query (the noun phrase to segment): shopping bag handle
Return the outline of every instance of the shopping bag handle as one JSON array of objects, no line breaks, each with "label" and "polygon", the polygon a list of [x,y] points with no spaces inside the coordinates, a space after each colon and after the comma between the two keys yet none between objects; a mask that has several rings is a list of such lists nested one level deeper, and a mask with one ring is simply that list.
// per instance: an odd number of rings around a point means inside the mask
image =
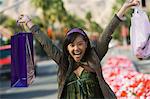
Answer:
[{"label": "shopping bag handle", "polygon": [[145,12],[141,7],[137,6],[135,7],[134,8],[134,13],[145,13]]},{"label": "shopping bag handle", "polygon": [[144,47],[142,49],[144,50],[148,43],[150,39],[150,33],[149,35]]},{"label": "shopping bag handle", "polygon": [[29,56],[31,60],[32,64],[33,66],[34,64],[33,60],[34,62],[32,55],[31,54],[31,50],[28,37],[26,35],[26,42],[27,40],[26,48],[27,48],[29,52]]},{"label": "shopping bag handle", "polygon": [[[16,21],[17,25],[17,27],[23,32],[27,32],[23,23],[19,23],[17,19],[17,23]],[[18,34],[20,32],[15,32],[15,34]]]},{"label": "shopping bag handle", "polygon": [[[27,42],[25,46],[26,46],[27,52],[26,56],[28,55],[30,58],[29,62],[31,63],[30,63],[28,68],[31,68],[32,67],[32,70],[27,73],[28,79],[31,79],[29,81],[28,84],[32,84],[33,81],[34,79],[33,78],[35,78],[35,76],[31,76],[34,75],[35,72],[34,71],[33,69],[35,69],[35,67],[34,67],[34,60],[32,56],[31,49],[30,47],[28,36],[26,36],[26,41]],[[30,64],[32,64],[30,65]],[[33,67],[32,66],[33,66]]]}]

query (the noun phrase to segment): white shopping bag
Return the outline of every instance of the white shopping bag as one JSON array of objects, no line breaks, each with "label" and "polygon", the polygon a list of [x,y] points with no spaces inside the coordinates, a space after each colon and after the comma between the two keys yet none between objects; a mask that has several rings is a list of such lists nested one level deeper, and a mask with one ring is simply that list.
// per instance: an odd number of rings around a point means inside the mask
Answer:
[{"label": "white shopping bag", "polygon": [[134,13],[132,15],[131,22],[130,33],[130,37],[132,49],[134,55],[138,58],[146,59],[150,57],[150,23],[147,15],[143,10],[138,7],[134,8]]}]

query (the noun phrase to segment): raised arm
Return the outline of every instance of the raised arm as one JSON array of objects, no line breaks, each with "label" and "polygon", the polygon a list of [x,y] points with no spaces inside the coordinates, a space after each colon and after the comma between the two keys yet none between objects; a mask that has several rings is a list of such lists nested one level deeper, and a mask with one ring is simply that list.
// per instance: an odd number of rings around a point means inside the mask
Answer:
[{"label": "raised arm", "polygon": [[120,10],[119,10],[117,14],[115,14],[115,15],[105,29],[102,34],[101,38],[99,38],[99,40],[96,45],[96,50],[98,55],[100,59],[100,60],[104,57],[108,50],[108,46],[111,39],[112,39],[112,35],[114,31],[119,24],[123,19],[123,17],[126,11],[133,6],[135,6],[139,4],[139,1],[137,0],[127,0],[123,5]]},{"label": "raised arm", "polygon": [[19,24],[23,23],[25,25],[29,28],[33,35],[39,42],[42,46],[44,50],[47,54],[50,59],[52,58],[52,59],[58,64],[62,63],[60,61],[62,57],[62,53],[60,49],[58,48],[56,48],[58,47],[54,45],[51,39],[47,36],[45,35],[47,34],[43,33],[37,25],[34,25],[29,17],[24,15],[20,15],[18,21]]}]

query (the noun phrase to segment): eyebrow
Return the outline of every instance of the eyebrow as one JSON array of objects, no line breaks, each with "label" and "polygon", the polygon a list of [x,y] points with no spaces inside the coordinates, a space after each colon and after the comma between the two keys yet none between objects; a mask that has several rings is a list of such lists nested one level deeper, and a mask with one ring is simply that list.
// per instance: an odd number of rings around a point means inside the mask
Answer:
[{"label": "eyebrow", "polygon": [[84,42],[86,41],[79,41],[76,43]]},{"label": "eyebrow", "polygon": [[[83,40],[79,40],[81,41],[77,41],[76,43],[81,43],[86,41]],[[69,44],[74,44],[74,42],[72,42]]]}]

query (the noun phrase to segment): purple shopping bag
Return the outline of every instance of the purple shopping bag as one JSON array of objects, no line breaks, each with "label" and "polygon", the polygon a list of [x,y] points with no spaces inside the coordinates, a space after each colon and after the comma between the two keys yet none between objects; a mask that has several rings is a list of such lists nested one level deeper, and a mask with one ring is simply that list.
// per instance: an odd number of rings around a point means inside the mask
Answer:
[{"label": "purple shopping bag", "polygon": [[30,85],[33,81],[35,77],[34,70],[33,48],[33,37],[32,33],[27,33],[23,32],[25,33],[18,33],[11,37],[11,60],[12,58],[11,63],[11,87],[28,87],[28,85]]}]

